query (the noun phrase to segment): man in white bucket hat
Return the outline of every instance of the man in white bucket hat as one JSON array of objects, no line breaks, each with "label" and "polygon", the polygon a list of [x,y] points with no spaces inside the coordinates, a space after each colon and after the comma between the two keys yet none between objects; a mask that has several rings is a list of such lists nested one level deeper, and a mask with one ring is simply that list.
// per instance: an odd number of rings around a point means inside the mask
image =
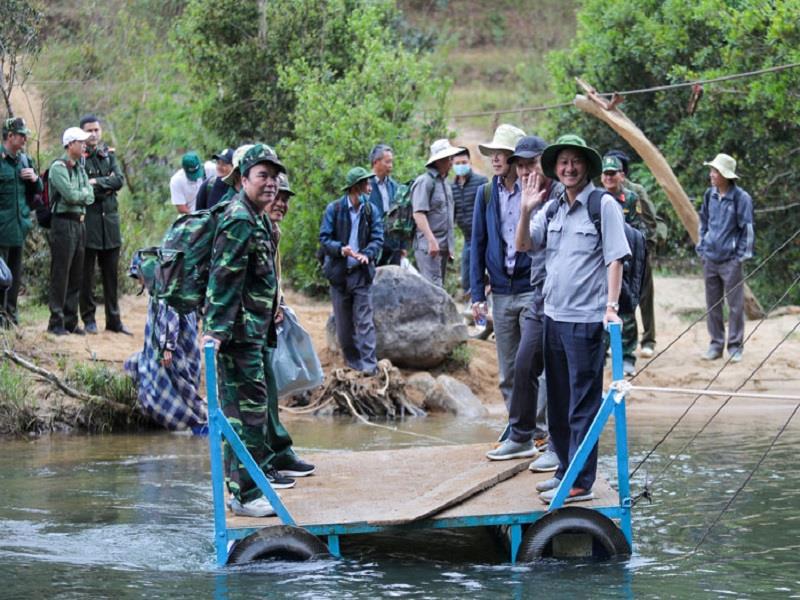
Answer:
[{"label": "man in white bucket hat", "polygon": [[430,156],[426,163],[426,172],[416,178],[412,185],[411,200],[416,229],[414,245],[416,263],[421,275],[439,287],[443,287],[448,261],[453,258],[455,249],[454,234],[454,202],[452,190],[447,180],[451,167],[453,156],[462,152],[463,148],[452,146],[447,139],[438,139],[430,147]]},{"label": "man in white bucket hat", "polygon": [[702,360],[714,360],[721,358],[725,344],[725,331],[722,302],[723,296],[727,301],[729,310],[727,348],[732,362],[738,362],[742,360],[744,328],[744,294],[742,280],[742,263],[752,257],[754,240],[753,215],[753,203],[750,195],[737,185],[736,160],[729,155],[720,153],[710,162],[703,163],[710,168],[709,177],[712,186],[705,191],[700,211],[699,240],[696,250],[703,262],[706,302],[708,310],[707,327],[711,340]]}]

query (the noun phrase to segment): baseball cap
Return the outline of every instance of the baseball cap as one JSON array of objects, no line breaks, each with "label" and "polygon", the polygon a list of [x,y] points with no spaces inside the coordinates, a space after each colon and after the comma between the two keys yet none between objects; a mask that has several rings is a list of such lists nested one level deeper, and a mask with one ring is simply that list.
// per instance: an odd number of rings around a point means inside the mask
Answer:
[{"label": "baseball cap", "polygon": [[234,149],[226,148],[221,151],[212,155],[212,160],[221,160],[228,164],[233,164],[233,159]]},{"label": "baseball cap", "polygon": [[196,152],[188,152],[183,155],[181,163],[182,164],[182,168],[186,174],[187,178],[191,181],[197,181],[203,178],[204,174],[204,171],[201,160]]},{"label": "baseball cap", "polygon": [[91,135],[78,127],[70,127],[64,131],[62,138],[62,145],[65,147],[71,143],[75,141],[83,141],[87,140]]},{"label": "baseball cap", "polygon": [[23,118],[9,118],[4,120],[2,129],[5,136],[10,133],[14,133],[22,135],[30,135],[30,131],[27,127]]},{"label": "baseball cap", "polygon": [[260,163],[269,163],[277,167],[279,172],[285,173],[286,169],[278,158],[276,152],[269,146],[262,143],[257,143],[242,156],[239,166],[240,173],[245,177],[251,167]]},{"label": "baseball cap", "polygon": [[514,152],[507,161],[512,162],[517,158],[528,159],[534,158],[542,154],[548,144],[539,136],[532,135],[520,138],[516,145]]},{"label": "baseball cap", "polygon": [[621,161],[618,157],[614,156],[607,156],[603,159],[602,168],[602,172],[618,172],[623,170],[623,165]]}]

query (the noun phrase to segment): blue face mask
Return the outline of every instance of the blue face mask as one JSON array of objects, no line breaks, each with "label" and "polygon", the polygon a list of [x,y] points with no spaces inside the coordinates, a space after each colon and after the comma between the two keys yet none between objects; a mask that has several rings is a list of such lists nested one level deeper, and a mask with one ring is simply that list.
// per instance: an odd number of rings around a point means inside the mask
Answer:
[{"label": "blue face mask", "polygon": [[369,200],[368,196],[362,193],[359,197],[360,204],[366,204]]},{"label": "blue face mask", "polygon": [[454,173],[458,176],[463,177],[469,174],[471,169],[469,164],[457,164],[453,166]]}]

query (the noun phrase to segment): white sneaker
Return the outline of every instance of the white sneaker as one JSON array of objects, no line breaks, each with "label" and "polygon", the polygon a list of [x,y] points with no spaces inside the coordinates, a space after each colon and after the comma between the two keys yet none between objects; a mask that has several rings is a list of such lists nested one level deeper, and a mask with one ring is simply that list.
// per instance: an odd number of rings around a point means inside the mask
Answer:
[{"label": "white sneaker", "polygon": [[238,499],[233,498],[230,503],[230,508],[235,515],[249,517],[266,517],[275,516],[276,512],[264,496],[261,496],[243,504]]},{"label": "white sneaker", "polygon": [[555,452],[548,450],[530,464],[529,470],[533,472],[548,472],[557,470],[559,464],[559,460]]},{"label": "white sneaker", "polygon": [[632,377],[636,372],[635,365],[628,361],[623,361],[623,373],[625,377]]},{"label": "white sneaker", "polygon": [[561,481],[560,479],[554,477],[543,481],[536,484],[535,489],[540,492],[545,492],[556,488],[560,485]]},{"label": "white sneaker", "polygon": [[655,353],[654,347],[650,346],[642,346],[639,351],[639,356],[643,358],[652,358]]},{"label": "white sneaker", "polygon": [[496,448],[486,453],[487,458],[491,460],[507,460],[517,458],[524,458],[536,456],[539,452],[536,448],[532,440],[524,443],[515,442],[510,439],[506,439]]}]

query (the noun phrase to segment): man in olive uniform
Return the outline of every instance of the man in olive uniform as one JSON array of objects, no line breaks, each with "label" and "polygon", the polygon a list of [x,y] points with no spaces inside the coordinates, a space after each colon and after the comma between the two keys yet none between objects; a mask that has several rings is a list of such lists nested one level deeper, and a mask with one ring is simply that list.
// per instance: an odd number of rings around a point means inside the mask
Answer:
[{"label": "man in olive uniform", "polygon": [[[278,303],[278,288],[275,265],[275,247],[268,212],[277,197],[279,173],[286,170],[272,149],[264,144],[257,144],[242,156],[240,166],[242,190],[227,206],[217,226],[207,291],[204,342],[212,341],[218,349],[221,385],[221,405],[225,415],[274,488],[288,488],[295,484],[293,477],[311,475],[315,467],[301,461],[292,450],[292,440],[278,419],[277,391],[269,355],[277,340],[274,318]],[[226,443],[225,454],[229,489],[233,496],[231,508],[237,515],[260,517],[275,513],[242,464]]]},{"label": "man in olive uniform", "polygon": [[[625,222],[642,233],[646,240],[650,234],[650,229],[642,217],[643,211],[639,196],[624,184],[625,180],[622,161],[616,156],[606,154],[602,163],[602,186],[621,204]],[[623,369],[625,376],[631,376],[635,374],[636,350],[638,342],[638,328],[635,313],[627,313],[621,312],[620,317],[623,323],[622,328]]]},{"label": "man in olive uniform", "polygon": [[26,197],[42,191],[42,184],[35,170],[33,162],[23,151],[29,132],[23,119],[19,118],[8,118],[2,124],[2,147],[0,147],[0,255],[11,271],[13,279],[11,287],[0,296],[0,327],[6,327],[12,324],[17,324],[17,301],[22,273],[22,256],[25,238],[32,225]]},{"label": "man in olive uniform", "polygon": [[94,193],[94,203],[86,208],[86,243],[80,299],[80,310],[86,333],[97,334],[97,327],[95,318],[96,306],[93,295],[94,287],[95,264],[99,264],[103,289],[106,330],[129,335],[133,335],[121,321],[118,299],[118,264],[121,246],[121,238],[117,198],[117,193],[124,185],[124,176],[116,160],[114,150],[101,141],[103,128],[95,115],[85,115],[80,122],[81,128],[91,136],[86,139],[85,169]]},{"label": "man in olive uniform", "polygon": [[82,163],[88,134],[78,127],[70,127],[63,133],[62,142],[66,152],[50,166],[48,181],[50,203],[53,214],[50,235],[51,261],[49,300],[50,317],[47,331],[59,336],[71,333],[81,335],[85,333],[78,325],[78,308],[81,285],[86,237],[85,222],[86,207],[94,203],[94,193]]}]

